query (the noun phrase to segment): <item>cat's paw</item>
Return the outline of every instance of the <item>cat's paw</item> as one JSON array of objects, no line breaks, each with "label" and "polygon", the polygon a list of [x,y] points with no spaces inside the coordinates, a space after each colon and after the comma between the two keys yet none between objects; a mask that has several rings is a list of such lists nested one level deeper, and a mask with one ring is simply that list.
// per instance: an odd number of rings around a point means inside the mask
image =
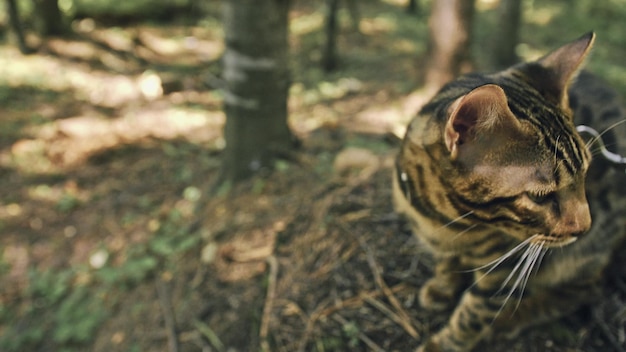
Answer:
[{"label": "cat's paw", "polygon": [[456,305],[457,292],[448,285],[443,284],[436,277],[428,280],[420,290],[419,297],[420,305],[424,308],[429,310],[438,312],[450,310]]}]

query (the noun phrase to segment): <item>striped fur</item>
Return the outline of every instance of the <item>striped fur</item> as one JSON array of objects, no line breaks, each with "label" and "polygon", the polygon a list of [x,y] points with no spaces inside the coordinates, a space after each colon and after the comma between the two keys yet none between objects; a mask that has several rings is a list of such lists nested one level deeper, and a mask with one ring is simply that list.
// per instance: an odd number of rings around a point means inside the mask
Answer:
[{"label": "striped fur", "polygon": [[[409,125],[397,160],[393,179],[394,201],[397,210],[405,215],[419,239],[431,248],[437,262],[434,275],[419,292],[422,307],[437,310],[453,309],[448,324],[421,344],[420,351],[470,351],[479,342],[496,332],[512,336],[527,326],[554,318],[572,311],[592,295],[616,243],[626,231],[624,221],[617,221],[620,210],[616,206],[626,196],[616,191],[623,188],[624,175],[591,160],[593,152],[576,131],[574,117],[591,119],[584,84],[570,84],[593,43],[594,35],[590,33],[534,62],[521,64],[491,75],[469,74],[449,83],[425,106]],[[605,114],[613,119],[623,118],[623,109],[606,109]],[[585,187],[586,174],[590,168],[590,179]],[[615,192],[606,192],[607,187],[614,187]]]}]

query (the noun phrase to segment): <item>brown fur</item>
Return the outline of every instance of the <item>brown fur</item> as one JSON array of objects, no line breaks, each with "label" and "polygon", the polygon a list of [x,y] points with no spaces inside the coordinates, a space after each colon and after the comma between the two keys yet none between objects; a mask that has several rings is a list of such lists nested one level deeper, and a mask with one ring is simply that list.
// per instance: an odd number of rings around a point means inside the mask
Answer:
[{"label": "brown fur", "polygon": [[[437,261],[434,275],[419,292],[422,307],[437,310],[454,309],[448,322],[438,333],[424,341],[418,351],[469,351],[481,340],[496,333],[514,335],[523,328],[570,312],[588,299],[610,257],[612,247],[624,232],[624,222],[610,223],[611,212],[619,213],[618,208],[611,208],[592,226],[589,202],[596,218],[598,214],[595,198],[602,196],[584,181],[593,156],[576,130],[567,90],[594,42],[594,34],[588,34],[534,62],[519,65],[497,74],[464,76],[444,87],[410,124],[397,160],[393,181],[394,202],[398,211],[406,215],[419,239],[431,248]],[[597,176],[606,185],[617,187],[624,177],[604,168]],[[620,202],[605,195],[598,202]],[[614,226],[612,235],[606,235],[607,226]],[[595,197],[590,203],[586,197]]]}]

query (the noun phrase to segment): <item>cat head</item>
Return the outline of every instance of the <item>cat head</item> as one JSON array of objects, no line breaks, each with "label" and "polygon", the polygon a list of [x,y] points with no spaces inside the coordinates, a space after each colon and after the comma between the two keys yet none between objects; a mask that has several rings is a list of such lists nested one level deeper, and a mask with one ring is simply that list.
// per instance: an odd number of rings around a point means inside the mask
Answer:
[{"label": "cat head", "polygon": [[590,228],[591,220],[584,187],[586,173],[590,160],[590,155],[583,141],[576,131],[571,110],[568,105],[567,90],[570,82],[580,68],[594,41],[594,34],[590,33],[575,41],[561,47],[536,61],[518,65],[508,70],[488,76],[488,84],[481,85],[458,98],[448,107],[446,120],[442,133],[444,145],[456,177],[450,177],[459,202],[477,217],[523,240],[533,236],[533,241],[543,242],[547,247],[569,244]]}]

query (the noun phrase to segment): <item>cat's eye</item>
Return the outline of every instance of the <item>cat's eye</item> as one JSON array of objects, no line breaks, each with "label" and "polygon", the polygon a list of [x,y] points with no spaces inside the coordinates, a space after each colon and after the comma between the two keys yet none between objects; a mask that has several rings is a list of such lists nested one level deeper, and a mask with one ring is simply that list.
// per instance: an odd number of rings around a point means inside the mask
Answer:
[{"label": "cat's eye", "polygon": [[543,204],[547,202],[550,198],[552,194],[553,193],[544,193],[526,192],[526,196],[533,202],[537,204]]}]

